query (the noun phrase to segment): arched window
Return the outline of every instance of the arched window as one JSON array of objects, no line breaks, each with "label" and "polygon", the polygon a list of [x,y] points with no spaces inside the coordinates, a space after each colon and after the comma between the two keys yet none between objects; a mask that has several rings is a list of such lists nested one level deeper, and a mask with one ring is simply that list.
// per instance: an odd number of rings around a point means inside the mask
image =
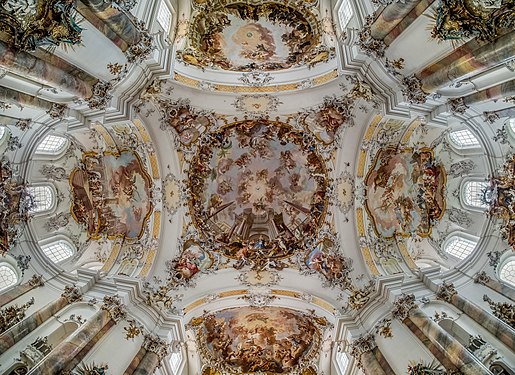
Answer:
[{"label": "arched window", "polygon": [[71,246],[67,242],[60,240],[62,241],[53,242],[49,244],[41,246],[41,248],[44,253],[49,259],[55,263],[61,262],[71,257],[74,252]]},{"label": "arched window", "polygon": [[17,283],[18,279],[16,272],[10,266],[5,263],[0,263],[0,291],[4,290]]},{"label": "arched window", "polygon": [[464,183],[462,192],[463,202],[466,205],[478,208],[489,208],[489,184],[484,181],[475,181],[467,181]]},{"label": "arched window", "polygon": [[509,123],[510,128],[513,134],[515,134],[515,116],[514,118],[510,118]]},{"label": "arched window", "polygon": [[339,351],[336,354],[336,360],[340,374],[345,374],[349,364],[349,358],[347,354],[343,352]]},{"label": "arched window", "polygon": [[341,30],[342,29],[347,27],[347,26],[354,14],[350,0],[342,0],[342,1],[338,9],[338,17]]},{"label": "arched window", "polygon": [[480,147],[479,141],[471,131],[467,129],[463,129],[461,130],[453,131],[449,134],[449,138],[452,143],[458,148],[475,148]]},{"label": "arched window", "polygon": [[182,358],[182,355],[180,351],[176,351],[178,352],[172,352],[170,356],[169,363],[172,371],[174,375],[177,375],[179,372],[180,367]]},{"label": "arched window", "polygon": [[34,207],[29,211],[33,213],[38,213],[46,211],[51,209],[54,203],[54,199],[55,199],[53,190],[49,186],[45,185],[38,185],[34,186],[29,186],[26,191],[32,196],[34,203]]},{"label": "arched window", "polygon": [[466,239],[460,236],[454,236],[451,240],[446,243],[444,250],[449,254],[461,260],[462,260],[469,256],[475,248],[477,244],[477,242]]},{"label": "arched window", "polygon": [[164,0],[161,0],[159,6],[157,15],[157,19],[158,23],[162,26],[166,33],[170,31],[172,19],[172,15],[169,7]]},{"label": "arched window", "polygon": [[36,153],[47,154],[57,155],[64,149],[67,144],[67,139],[63,137],[55,135],[47,135],[38,145],[36,149]]},{"label": "arched window", "polygon": [[513,286],[515,286],[515,258],[511,258],[513,259],[508,260],[502,267],[499,272],[499,276],[501,280]]}]

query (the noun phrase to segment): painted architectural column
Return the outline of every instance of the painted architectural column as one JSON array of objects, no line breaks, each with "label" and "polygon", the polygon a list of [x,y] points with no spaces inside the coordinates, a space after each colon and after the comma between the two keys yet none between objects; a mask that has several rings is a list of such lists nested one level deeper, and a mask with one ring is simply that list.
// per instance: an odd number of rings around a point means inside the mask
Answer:
[{"label": "painted architectural column", "polygon": [[[436,69],[430,67],[424,71],[429,69],[435,71],[431,74],[424,77],[424,73],[417,74],[417,77],[421,79],[422,88],[426,93],[430,93],[452,82],[462,80],[496,66],[512,58],[515,54],[515,46],[512,41],[515,37],[515,32],[511,32],[499,38],[493,42],[485,44],[479,48],[474,50],[469,50],[466,48],[467,44],[459,48],[461,53],[456,56],[457,58],[445,64],[439,61],[435,64],[439,67]],[[456,50],[453,55],[457,53]]]},{"label": "painted architectural column", "polygon": [[60,374],[65,370],[72,369],[80,362],[102,336],[118,321],[126,317],[125,308],[118,296],[105,296],[100,310],[87,320],[85,324],[65,340],[55,347],[45,358],[29,371],[30,375]]},{"label": "painted architectural column", "polygon": [[123,374],[124,375],[132,375],[140,363],[147,352],[145,348],[141,347],[137,354],[134,356],[131,362]]},{"label": "painted architectural column", "polygon": [[151,335],[145,335],[145,340],[142,347],[146,352],[142,358],[139,364],[132,373],[134,375],[149,375],[153,374],[155,370],[159,367],[162,361],[169,353],[169,344],[163,339],[157,336]]},{"label": "painted architectural column", "polygon": [[[462,345],[422,311],[418,307],[414,302],[414,294],[409,295],[404,295],[396,301],[392,315],[400,320],[413,331],[411,323],[423,334],[434,347],[444,355],[446,360],[441,364],[448,369],[453,370],[448,363],[452,364],[456,369],[465,375],[492,375],[492,373],[474,356]],[[429,348],[426,342],[423,343]]]},{"label": "painted architectural column", "polygon": [[466,96],[449,100],[448,103],[452,112],[457,113],[464,113],[468,109],[470,105],[487,101],[493,101],[507,97],[515,95],[515,79],[486,89]]},{"label": "painted architectural column", "polygon": [[97,0],[81,0],[81,4],[77,6],[78,11],[100,31],[124,52],[127,50],[128,46],[136,44],[140,41],[141,36],[139,31],[130,17],[125,13],[111,6],[111,1]]},{"label": "painted architectural column", "polygon": [[[493,279],[489,276],[483,271],[476,274],[474,278],[474,282],[487,286],[490,289],[499,293],[510,300],[515,301],[515,289],[506,284],[505,284]],[[503,110],[491,112],[485,112],[486,115],[494,113],[498,118],[505,117],[515,117],[515,108],[508,108],[507,110]]]},{"label": "painted architectural column", "polygon": [[0,336],[0,355],[4,353],[31,332],[57,313],[63,308],[69,304],[78,301],[82,300],[82,294],[79,288],[75,287],[67,286],[60,298],[48,304],[8,330],[1,335]]},{"label": "painted architectural column", "polygon": [[31,279],[28,281],[0,294],[0,308],[20,297],[31,290],[37,287],[45,285],[44,284],[42,276],[38,275],[33,275]]},{"label": "painted architectural column", "polygon": [[[26,76],[44,85],[53,87],[83,98],[88,98],[92,96],[93,92],[93,85],[81,79],[80,75],[68,73],[65,69],[61,68],[60,65],[70,65],[63,60],[59,59],[59,65],[54,65],[31,54],[21,51],[15,51],[9,48],[8,45],[0,41],[0,66],[11,72],[22,76]],[[57,60],[58,58],[54,56],[53,60]]]},{"label": "painted architectural column", "polygon": [[394,2],[385,7],[381,13],[375,19],[371,27],[371,36],[377,40],[383,40],[403,19],[421,0],[409,0],[404,2]]},{"label": "painted architectural column", "polygon": [[421,15],[425,12],[428,7],[432,5],[435,0],[421,0],[392,30],[384,37],[384,43],[388,46],[403,32]]},{"label": "painted architectural column", "polygon": [[104,326],[108,324],[111,319],[110,313],[104,310],[100,310],[89,318],[85,324],[68,338],[55,347],[45,358],[29,371],[30,375],[43,374],[59,374],[65,369],[75,356],[79,354],[86,345],[101,331]]},{"label": "painted architectural column", "polygon": [[437,293],[437,298],[438,298],[452,304],[487,330],[510,348],[515,348],[515,330],[505,323],[477,305],[460,296],[452,284],[446,284],[445,282],[439,286]]},{"label": "painted architectural column", "polygon": [[363,336],[356,340],[351,345],[351,349],[350,354],[355,358],[357,367],[361,369],[366,375],[386,375],[394,372],[388,372],[389,369],[384,369],[381,365],[373,351],[378,350],[372,333],[367,335]]}]

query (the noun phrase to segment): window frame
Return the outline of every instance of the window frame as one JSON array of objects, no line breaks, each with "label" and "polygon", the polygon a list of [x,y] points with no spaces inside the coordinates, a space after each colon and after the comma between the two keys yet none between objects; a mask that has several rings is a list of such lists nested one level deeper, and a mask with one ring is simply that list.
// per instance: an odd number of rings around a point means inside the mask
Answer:
[{"label": "window frame", "polygon": [[4,267],[11,271],[15,276],[15,282],[3,287],[0,286],[0,294],[4,293],[19,284],[21,280],[19,272],[16,269],[10,262],[3,260],[0,263],[0,268]]},{"label": "window frame", "polygon": [[[53,133],[49,133],[44,136],[37,144],[35,148],[34,154],[37,156],[55,157],[59,157],[63,155],[69,147],[70,146],[70,142],[68,138],[62,135]],[[64,142],[62,146],[57,150],[53,151],[45,150],[39,150],[39,148],[44,141],[50,137],[58,137],[64,140]]]},{"label": "window frame", "polygon": [[[168,2],[167,0],[160,0],[158,6],[156,7],[155,20],[156,20],[158,25],[163,29],[166,35],[169,35],[172,31],[172,27],[174,15],[173,10],[171,6]],[[165,27],[160,16],[162,14],[161,12],[164,7],[167,10],[169,14],[168,27]]]},{"label": "window frame", "polygon": [[472,183],[485,183],[488,187],[490,184],[482,178],[476,177],[466,177],[461,181],[460,186],[460,194],[459,199],[462,206],[466,209],[473,211],[480,212],[484,212],[488,210],[490,206],[488,205],[484,206],[477,206],[469,203],[467,196],[467,186]]},{"label": "window frame", "polygon": [[[514,255],[509,251],[504,254],[508,255],[504,257],[501,257],[501,261],[497,269],[496,275],[500,283],[507,285],[510,287],[515,289],[515,255]],[[514,268],[513,274],[514,272],[513,282],[510,281],[503,278],[501,274],[505,267],[511,263],[513,263],[513,270]]]},{"label": "window frame", "polygon": [[[57,236],[59,237],[54,237],[49,240],[39,243],[40,249],[44,256],[55,265],[59,265],[71,259],[76,253],[76,249],[74,245],[69,241],[61,236]],[[67,248],[68,247],[71,252],[69,256],[63,259],[55,261],[55,260],[51,258],[45,250],[46,249],[60,244],[64,244]]]},{"label": "window frame", "polygon": [[[482,144],[480,139],[474,131],[467,127],[463,127],[451,130],[447,135],[446,138],[449,143],[454,150],[458,153],[472,153],[481,151],[483,149]],[[453,139],[452,134],[459,132],[463,132],[464,131],[469,132],[477,141],[477,145],[460,145]]]},{"label": "window frame", "polygon": [[[353,2],[349,0],[341,0],[336,7],[336,15],[338,22],[339,27],[340,25],[340,30],[344,30],[348,28],[349,25],[356,13],[355,9],[353,7]],[[347,11],[342,12],[343,8]]]},{"label": "window frame", "polygon": [[[350,363],[350,358],[348,354],[346,352],[342,351],[336,351],[335,356],[335,358],[336,366],[340,375],[343,375],[347,373],[349,369]],[[343,361],[340,359],[345,358],[346,362],[342,363]]]},{"label": "window frame", "polygon": [[56,209],[57,205],[57,191],[54,185],[50,183],[32,183],[27,186],[27,191],[30,195],[30,189],[33,188],[41,188],[48,187],[51,193],[51,203],[49,207],[42,210],[39,210],[35,211],[31,210],[30,209],[29,214],[33,216],[39,216],[45,214],[51,213],[52,212]]},{"label": "window frame", "polygon": [[[446,254],[454,259],[458,260],[460,262],[465,260],[471,256],[477,249],[479,243],[479,239],[473,236],[467,234],[463,232],[454,232],[447,237],[442,246],[442,251]],[[467,255],[462,258],[456,255],[451,253],[447,250],[451,243],[456,240],[462,240],[471,243],[475,243],[474,247],[470,251]]]}]

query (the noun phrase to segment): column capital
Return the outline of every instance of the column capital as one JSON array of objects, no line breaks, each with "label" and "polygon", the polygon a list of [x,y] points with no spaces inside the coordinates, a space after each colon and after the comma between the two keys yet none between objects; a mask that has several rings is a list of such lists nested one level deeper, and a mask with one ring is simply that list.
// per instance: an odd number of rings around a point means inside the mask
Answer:
[{"label": "column capital", "polygon": [[403,293],[400,297],[397,298],[393,304],[394,306],[392,310],[392,314],[393,318],[396,318],[402,321],[402,320],[406,319],[409,315],[410,311],[418,307],[415,303],[415,298],[414,294],[407,294]]},{"label": "column capital", "polygon": [[355,358],[357,366],[361,369],[363,369],[362,355],[368,352],[372,352],[375,347],[377,346],[375,342],[374,335],[372,334],[367,334],[355,340],[351,343],[350,354],[352,356]]},{"label": "column capital", "polygon": [[495,302],[485,294],[482,299],[488,303],[492,312],[494,316],[501,320],[511,327],[515,329],[515,306],[506,302]]},{"label": "column capital", "polygon": [[64,290],[60,297],[65,297],[68,301],[68,303],[79,302],[77,301],[82,301],[82,292],[78,286],[75,285],[71,286],[65,286]]},{"label": "column capital", "polygon": [[31,279],[26,282],[32,287],[36,287],[43,286],[44,284],[43,277],[40,275],[34,274]]},{"label": "column capital", "polygon": [[144,336],[145,338],[142,347],[148,351],[146,352],[151,352],[156,354],[159,358],[160,363],[169,353],[170,344],[165,340],[156,335],[150,334],[145,334]]},{"label": "column capital", "polygon": [[451,302],[452,297],[458,293],[455,288],[453,284],[453,283],[448,284],[444,281],[438,288],[436,295],[438,299],[445,301],[449,303]]},{"label": "column capital", "polygon": [[474,283],[482,284],[485,285],[491,281],[491,277],[487,275],[488,274],[484,271],[480,271],[482,272],[478,272],[474,277]]},{"label": "column capital", "polygon": [[106,311],[110,314],[112,320],[117,323],[121,320],[125,319],[127,315],[125,306],[121,299],[117,294],[112,296],[105,296],[103,299],[103,303],[100,309]]}]

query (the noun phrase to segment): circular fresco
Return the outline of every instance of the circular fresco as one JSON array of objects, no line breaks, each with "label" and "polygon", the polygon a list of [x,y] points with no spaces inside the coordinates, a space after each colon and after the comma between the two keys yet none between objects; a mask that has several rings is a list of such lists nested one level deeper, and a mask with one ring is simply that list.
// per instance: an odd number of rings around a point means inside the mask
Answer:
[{"label": "circular fresco", "polygon": [[202,323],[197,331],[197,337],[204,359],[211,364],[216,363],[224,373],[287,373],[304,366],[317,355],[321,336],[317,319],[324,326],[323,318],[316,318],[297,311],[281,307],[240,307],[226,309],[202,317]]},{"label": "circular fresco", "polygon": [[277,259],[289,256],[303,246],[305,238],[313,238],[325,214],[327,204],[326,200],[327,176],[323,159],[317,154],[314,141],[303,133],[292,130],[287,124],[262,120],[249,120],[233,124],[205,137],[199,147],[197,155],[193,158],[189,174],[189,183],[192,194],[191,209],[193,218],[198,228],[208,237],[222,244],[222,248],[226,255],[241,261],[261,259]]},{"label": "circular fresco", "polygon": [[[287,69],[298,64],[323,59],[318,55],[324,51],[316,49],[320,43],[317,18],[307,10],[302,11],[281,3],[269,2],[254,4],[237,2],[228,4],[214,4],[209,7],[209,11],[202,10],[195,16],[190,29],[190,40],[191,46],[197,53],[196,61],[202,65],[214,66],[228,70],[250,70],[254,69],[267,70]],[[193,56],[185,52],[183,59],[191,63]]]}]

